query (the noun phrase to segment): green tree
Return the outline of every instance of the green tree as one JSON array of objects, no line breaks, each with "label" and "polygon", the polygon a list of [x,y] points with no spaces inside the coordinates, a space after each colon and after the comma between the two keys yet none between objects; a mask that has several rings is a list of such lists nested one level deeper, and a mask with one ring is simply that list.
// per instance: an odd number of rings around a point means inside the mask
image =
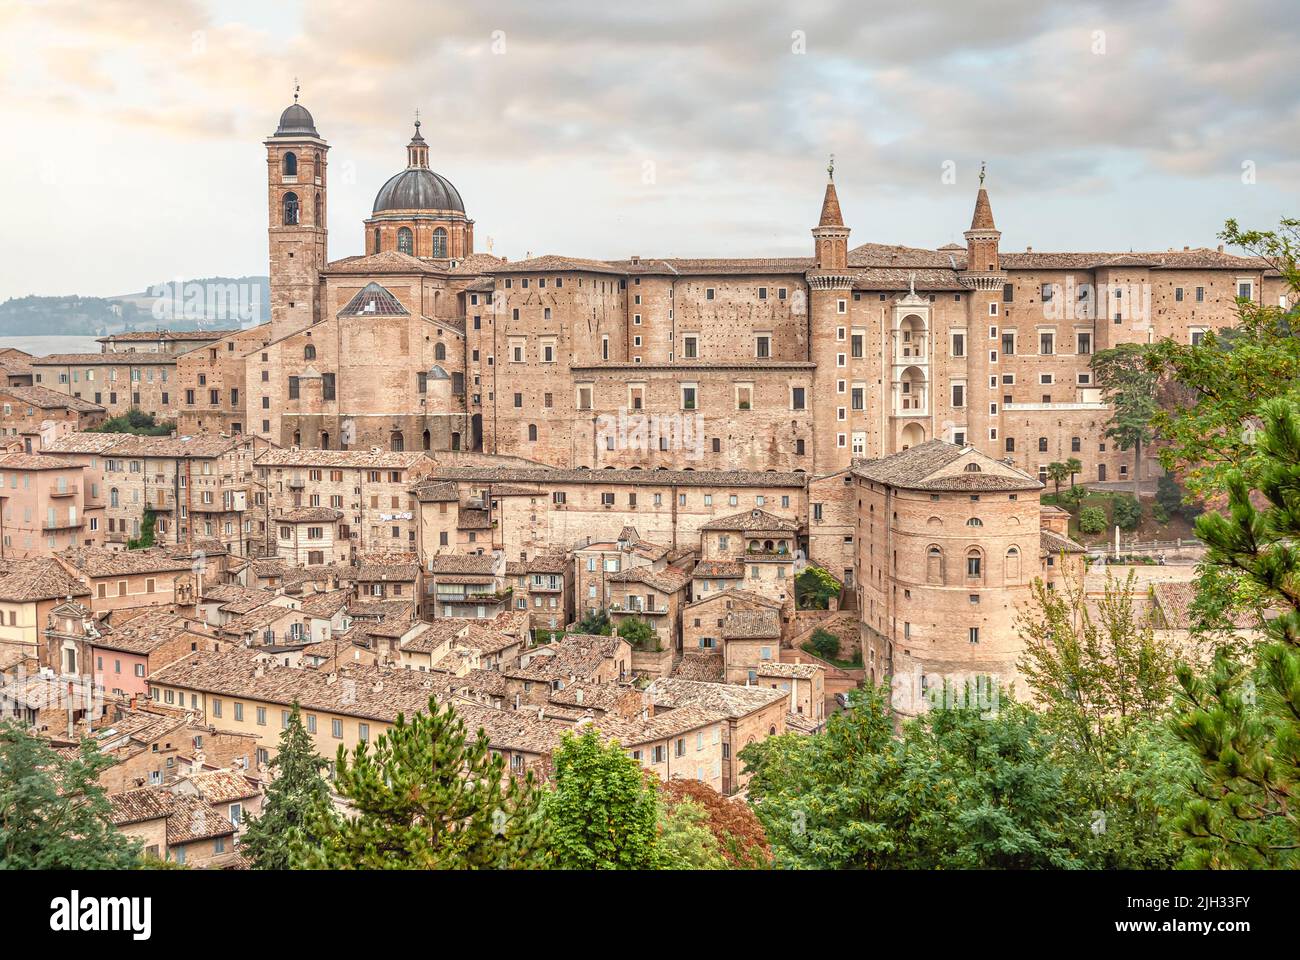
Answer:
[{"label": "green tree", "polygon": [[[1261,403],[1279,397],[1300,403],[1300,326],[1295,309],[1240,299],[1235,326],[1206,334],[1198,344],[1183,344],[1167,338],[1154,345],[1147,361],[1170,382],[1173,393],[1154,415],[1153,423],[1162,441],[1159,457],[1166,471],[1178,474],[1191,497],[1201,501],[1226,490],[1229,473],[1240,467],[1249,479],[1260,462],[1251,437]],[[1279,270],[1292,296],[1300,295],[1300,273],[1295,262],[1300,248],[1300,219],[1283,219],[1277,231],[1244,231],[1231,219],[1219,236],[1230,244],[1244,248]]]},{"label": "green tree", "polygon": [[660,804],[658,845],[661,869],[708,870],[727,869],[729,865],[722,853],[719,841],[708,826],[709,813],[691,800],[687,799],[673,805]]},{"label": "green tree", "polygon": [[795,577],[795,587],[798,604],[801,609],[828,609],[830,599],[838,597],[842,589],[841,583],[831,574],[823,568],[814,565],[810,565]]},{"label": "green tree", "polygon": [[636,616],[631,616],[623,620],[618,627],[618,635],[625,640],[637,650],[650,651],[656,651],[660,649],[659,638],[653,626],[645,620]]},{"label": "green tree", "polygon": [[1067,575],[1055,590],[1036,579],[1031,586],[1031,601],[1019,614],[1015,626],[1026,647],[1019,664],[1047,730],[1053,735],[1052,761],[1060,767],[1070,802],[1089,818],[1089,831],[1081,834],[1078,850],[1090,867],[1113,869],[1170,868],[1180,855],[1173,818],[1181,802],[1180,779],[1190,771],[1190,756],[1174,744],[1162,725],[1173,693],[1175,649],[1171,640],[1156,631],[1150,616],[1138,612],[1135,573],[1121,583],[1108,573],[1102,598],[1088,598],[1081,575]]},{"label": "green tree", "polygon": [[1123,530],[1130,531],[1136,529],[1140,523],[1142,514],[1141,502],[1136,498],[1128,495],[1116,495],[1112,501],[1112,516],[1115,524]]},{"label": "green tree", "polygon": [[749,744],[739,755],[752,775],[749,785],[750,800],[771,844],[775,865],[788,868],[815,869],[869,868],[874,869],[907,868],[911,863],[907,840],[908,803],[900,787],[902,776],[885,687],[854,691],[849,709],[832,715],[823,733],[810,736],[788,733]]},{"label": "green tree", "polygon": [[1078,523],[1080,531],[1085,534],[1094,535],[1105,531],[1107,523],[1105,511],[1098,507],[1085,507],[1080,511]]},{"label": "green tree", "polygon": [[[1259,409],[1263,427],[1254,453],[1226,472],[1229,514],[1208,513],[1197,519],[1197,533],[1207,546],[1207,565],[1230,570],[1259,590],[1265,641],[1256,648],[1252,663],[1221,647],[1207,673],[1199,674],[1188,664],[1179,664],[1177,676],[1182,690],[1173,730],[1194,752],[1201,767],[1180,824],[1191,846],[1189,861],[1193,866],[1219,868],[1294,868],[1300,865],[1300,812],[1295,801],[1300,790],[1300,580],[1300,411],[1295,403],[1274,398]],[[1256,507],[1248,477],[1254,477],[1261,506]],[[1276,616],[1263,617],[1265,607]]]},{"label": "green tree", "polygon": [[1125,343],[1092,355],[1092,367],[1096,384],[1100,387],[1104,398],[1113,408],[1105,434],[1116,441],[1122,450],[1133,449],[1134,461],[1133,475],[1135,495],[1140,496],[1142,448],[1153,439],[1152,421],[1157,409],[1157,387],[1160,379],[1159,368],[1147,363],[1147,346],[1143,344]]},{"label": "green tree", "polygon": [[1075,477],[1082,472],[1083,465],[1080,459],[1075,457],[1070,457],[1065,462],[1069,475],[1071,487],[1071,491],[1076,490]]},{"label": "green tree", "polygon": [[574,628],[574,632],[579,634],[607,636],[613,634],[613,626],[607,612],[604,608],[593,610],[588,610]]},{"label": "green tree", "polygon": [[123,414],[107,419],[97,426],[88,428],[89,432],[123,433],[148,436],[168,436],[176,426],[171,422],[158,422],[153,414],[149,414],[133,407]]},{"label": "green tree", "polygon": [[811,652],[825,660],[833,660],[838,657],[840,650],[840,641],[839,637],[822,628],[818,628],[811,636],[808,643]]},{"label": "green tree", "polygon": [[154,546],[155,538],[156,515],[151,507],[145,506],[141,527],[141,536],[136,539],[129,539],[127,545],[129,549],[146,549]]},{"label": "green tree", "polygon": [[104,789],[98,783],[99,774],[116,761],[100,752],[91,740],[82,741],[77,751],[58,752],[45,740],[11,721],[0,722],[0,869],[69,869],[84,870],[127,869],[137,865],[141,843],[126,837],[110,823],[110,805]]},{"label": "green tree", "polygon": [[1086,865],[1076,850],[1089,830],[1082,810],[1071,800],[1061,767],[1052,760],[1056,741],[1035,711],[1002,695],[993,711],[966,700],[953,706],[933,706],[923,716],[905,725],[903,749],[905,797],[914,800],[907,839],[911,840],[913,867],[928,869],[1073,869]]},{"label": "green tree", "polygon": [[524,778],[505,777],[505,757],[492,754],[487,735],[481,730],[472,738],[456,711],[431,699],[427,710],[407,719],[404,714],[372,745],[362,742],[350,755],[341,745],[336,762],[335,791],[352,807],[349,817],[335,817],[331,811],[320,811],[307,830],[321,840],[302,857],[304,867],[334,869],[416,869],[531,868],[545,865],[546,840],[539,810],[541,795],[530,773]]},{"label": "green tree", "polygon": [[1046,471],[1049,478],[1053,481],[1055,490],[1055,497],[1059,503],[1061,485],[1063,481],[1070,479],[1071,473],[1069,465],[1064,462],[1052,462],[1047,466]]},{"label": "green tree", "polygon": [[316,753],[311,739],[304,729],[298,705],[294,703],[287,725],[280,735],[278,752],[270,765],[275,777],[267,788],[261,813],[249,822],[241,842],[246,855],[258,869],[287,869],[295,866],[305,851],[321,845],[313,824],[322,818],[331,820],[329,789],[321,773],[328,763]]},{"label": "green tree", "polygon": [[564,869],[654,869],[661,865],[658,841],[659,803],[657,793],[638,761],[628,756],[616,742],[605,742],[597,731],[588,729],[579,736],[567,735],[553,754],[554,788],[544,796],[543,811],[549,826],[553,865]]}]

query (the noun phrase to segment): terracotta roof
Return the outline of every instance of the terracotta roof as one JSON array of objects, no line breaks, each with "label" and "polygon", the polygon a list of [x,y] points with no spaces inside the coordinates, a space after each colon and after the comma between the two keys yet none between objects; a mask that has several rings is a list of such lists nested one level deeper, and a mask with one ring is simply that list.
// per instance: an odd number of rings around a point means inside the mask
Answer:
[{"label": "terracotta roof", "polygon": [[744,578],[744,564],[739,561],[711,560],[703,560],[696,564],[691,577],[698,578],[721,579],[733,579]]},{"label": "terracotta roof", "polygon": [[108,795],[110,822],[115,826],[119,827],[168,817],[173,809],[174,797],[170,792],[162,789],[147,787]]},{"label": "terracotta roof", "polygon": [[228,803],[260,795],[263,791],[259,783],[240,772],[232,770],[211,770],[187,775],[181,779],[193,785],[201,798],[213,804]]},{"label": "terracotta roof", "polygon": [[167,330],[149,331],[132,331],[108,335],[97,339],[98,343],[129,342],[152,342],[177,340],[188,341],[215,341],[241,331],[235,329],[220,330],[171,331]]},{"label": "terracotta roof", "polygon": [[99,454],[115,445],[123,435],[119,434],[88,432],[73,432],[55,438],[51,443],[44,445],[43,453],[48,454],[60,453],[79,454]]},{"label": "terracotta roof", "polygon": [[690,581],[690,576],[679,570],[669,567],[657,572],[646,566],[640,566],[612,573],[607,577],[607,581],[613,583],[640,583],[666,594],[676,593],[686,588]]},{"label": "terracotta roof", "polygon": [[569,634],[559,641],[527,650],[529,661],[527,665],[504,670],[507,676],[521,679],[548,682],[555,679],[567,680],[590,678],[604,662],[615,656],[621,645],[627,643],[616,636],[607,637],[581,634]]},{"label": "terracotta roof", "polygon": [[671,678],[701,682],[722,683],[725,678],[725,667],[724,658],[722,654],[685,653],[680,661],[674,666],[671,674]]},{"label": "terracotta roof", "polygon": [[436,554],[426,558],[426,570],[431,574],[475,574],[490,576],[495,572],[496,560],[491,554]]},{"label": "terracotta roof", "polygon": [[393,469],[410,468],[429,459],[420,452],[393,452],[375,448],[368,450],[333,450],[284,448],[265,451],[257,457],[255,463],[260,467],[302,466],[307,467],[339,467]]},{"label": "terracotta roof", "polygon": [[1086,548],[1068,537],[1059,534],[1049,530],[1040,530],[1040,556],[1056,555],[1062,552],[1069,554],[1086,552]]},{"label": "terracotta roof", "polygon": [[556,469],[545,467],[439,467],[432,474],[439,479],[486,483],[503,482],[551,484],[567,483],[726,487],[804,487],[809,477],[803,473],[745,471],[679,470],[612,470]]},{"label": "terracotta roof", "polygon": [[52,558],[41,557],[22,560],[12,560],[0,561],[0,600],[11,602],[27,602],[44,599],[53,599],[71,596],[89,596],[90,591],[83,583]]},{"label": "terracotta roof", "polygon": [[[853,470],[856,475],[891,486],[909,489],[964,492],[1041,490],[1044,484],[1013,466],[994,460],[970,447],[960,447],[941,440],[932,440],[882,459],[854,462]],[[971,464],[978,469],[967,470]]]},{"label": "terracotta roof", "polygon": [[0,470],[42,471],[47,470],[63,470],[78,469],[80,466],[63,459],[39,454],[14,452],[10,453],[0,453]]},{"label": "terracotta roof", "polygon": [[720,683],[712,683],[662,677],[653,680],[646,690],[658,708],[675,710],[692,706],[700,707],[734,718],[743,717],[788,697],[787,692],[765,687]]},{"label": "terracotta roof", "polygon": [[727,612],[724,618],[721,633],[724,640],[748,640],[759,639],[780,640],[781,628],[779,612],[771,609],[734,609]]},{"label": "terracotta roof", "polygon": [[[719,723],[728,718],[729,714],[721,709],[712,709],[696,704],[691,704],[657,713],[648,719],[625,720],[608,714],[593,725],[603,734],[618,741],[625,748],[672,738],[704,727]],[[709,684],[708,686],[729,686],[722,684]],[[681,684],[690,681],[676,681]]]},{"label": "terracotta roof", "polygon": [[296,523],[308,523],[312,522],[325,523],[332,523],[342,518],[342,511],[333,508],[308,506],[295,508],[273,517],[273,522]]},{"label": "terracotta roof", "polygon": [[98,404],[67,394],[38,385],[0,387],[0,393],[39,409],[67,409],[84,413],[105,413],[105,408]]},{"label": "terracotta roof", "polygon": [[836,190],[833,181],[828,181],[826,188],[818,226],[844,226]]},{"label": "terracotta roof", "polygon": [[700,530],[712,530],[754,532],[798,532],[799,522],[778,516],[756,508],[751,510],[713,520],[701,526]]},{"label": "terracotta roof", "polygon": [[520,261],[505,262],[486,268],[485,273],[502,275],[506,274],[530,272],[576,272],[614,274],[620,274],[625,272],[603,261],[582,259],[551,255],[543,255]]},{"label": "terracotta roof", "polygon": [[[1151,584],[1150,591],[1160,617],[1167,629],[1180,630],[1190,630],[1196,626],[1197,620],[1192,609],[1196,594],[1197,583],[1193,581],[1159,581]],[[1260,617],[1242,610],[1229,614],[1229,621],[1236,629],[1256,629],[1261,626]]]},{"label": "terracotta roof", "polygon": [[228,817],[200,797],[173,793],[172,808],[166,824],[167,843],[170,847],[210,838],[233,835],[236,829]]},{"label": "terracotta roof", "polygon": [[119,576],[138,574],[188,571],[193,562],[189,557],[170,556],[164,551],[153,549],[118,551],[89,547],[85,548],[68,548],[55,556],[90,577]]},{"label": "terracotta roof", "polygon": [[105,353],[78,353],[56,354],[34,357],[31,361],[32,367],[57,366],[80,366],[103,365],[131,366],[152,365],[174,365],[177,357],[172,354],[136,352],[107,352]]},{"label": "terracotta roof", "polygon": [[143,655],[147,655],[169,641],[184,634],[192,634],[197,638],[205,635],[192,629],[190,622],[185,618],[164,608],[147,608],[138,615],[120,624],[111,621],[105,625],[100,638],[89,641],[92,646]]},{"label": "terracotta roof", "polygon": [[757,675],[761,677],[811,679],[815,678],[819,672],[824,672],[824,668],[820,665],[807,663],[795,663],[772,661],[761,661],[756,669]]},{"label": "terracotta roof", "polygon": [[782,610],[782,603],[772,598],[744,589],[733,588],[724,590],[711,592],[700,597],[686,606],[690,609],[721,601],[726,601],[735,605],[746,604],[764,609]]},{"label": "terracotta roof", "polygon": [[981,186],[978,191],[970,229],[973,231],[978,230],[996,230],[990,203],[986,189]]}]

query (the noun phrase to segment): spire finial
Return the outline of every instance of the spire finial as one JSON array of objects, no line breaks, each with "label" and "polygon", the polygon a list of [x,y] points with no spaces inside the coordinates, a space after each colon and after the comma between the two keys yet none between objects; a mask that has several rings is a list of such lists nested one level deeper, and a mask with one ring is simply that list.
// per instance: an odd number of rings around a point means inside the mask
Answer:
[{"label": "spire finial", "polygon": [[300,86],[298,78],[295,75],[294,82],[294,99],[295,105],[299,100],[299,96]]},{"label": "spire finial", "polygon": [[414,123],[417,133],[421,124],[419,110],[417,107],[414,112]]},{"label": "spire finial", "polygon": [[827,165],[828,180],[833,181],[834,165],[834,155],[832,152],[829,156],[828,167]]},{"label": "spire finial", "polygon": [[979,182],[981,187],[983,187],[984,182],[986,174],[986,161],[981,161],[981,168],[979,176]]}]

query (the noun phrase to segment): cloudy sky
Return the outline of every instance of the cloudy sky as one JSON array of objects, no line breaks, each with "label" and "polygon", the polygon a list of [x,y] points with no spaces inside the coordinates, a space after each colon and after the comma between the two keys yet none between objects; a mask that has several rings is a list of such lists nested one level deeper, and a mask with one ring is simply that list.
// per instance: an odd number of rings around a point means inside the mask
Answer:
[{"label": "cloudy sky", "polygon": [[266,273],[265,159],[261,142],[292,98],[294,78],[331,149],[330,255],[336,258],[361,252],[363,220],[382,181],[403,166],[413,113],[419,108],[434,167],[457,185],[474,220],[478,246],[512,258],[547,252],[596,257],[808,254],[830,152],[851,240],[935,247],[955,240],[968,224],[980,161],[988,161],[988,182],[1005,249],[1149,250],[1212,244],[1225,217],[1262,227],[1300,212],[1300,98],[1293,68],[1299,22],[1286,0],[1094,0],[1051,7],[1042,0],[727,2],[527,0],[357,2],[353,0],[0,0],[0,127],[7,132],[0,192],[0,299],[28,293],[115,295],[175,277]]}]

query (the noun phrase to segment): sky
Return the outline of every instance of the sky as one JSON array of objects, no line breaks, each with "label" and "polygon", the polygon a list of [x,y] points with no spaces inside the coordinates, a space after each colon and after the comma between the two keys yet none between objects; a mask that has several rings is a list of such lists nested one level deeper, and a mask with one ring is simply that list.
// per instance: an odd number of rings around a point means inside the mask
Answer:
[{"label": "sky", "polygon": [[456,184],[475,223],[476,247],[513,259],[542,254],[593,256],[810,256],[829,155],[851,241],[934,247],[964,240],[982,161],[1004,250],[1146,250],[1215,245],[1225,218],[1261,229],[1300,212],[1300,91],[1293,68],[1300,24],[1288,0],[1091,0],[1051,6],[1043,0],[731,2],[521,0],[357,2],[353,0],[0,0],[0,129],[5,130],[0,204],[0,300],[25,294],[113,296],[176,278],[267,273],[265,140],[292,99],[296,79],[330,151],[330,259],[361,253],[364,220],[383,181],[404,167],[413,114],[419,110],[434,169]]}]

